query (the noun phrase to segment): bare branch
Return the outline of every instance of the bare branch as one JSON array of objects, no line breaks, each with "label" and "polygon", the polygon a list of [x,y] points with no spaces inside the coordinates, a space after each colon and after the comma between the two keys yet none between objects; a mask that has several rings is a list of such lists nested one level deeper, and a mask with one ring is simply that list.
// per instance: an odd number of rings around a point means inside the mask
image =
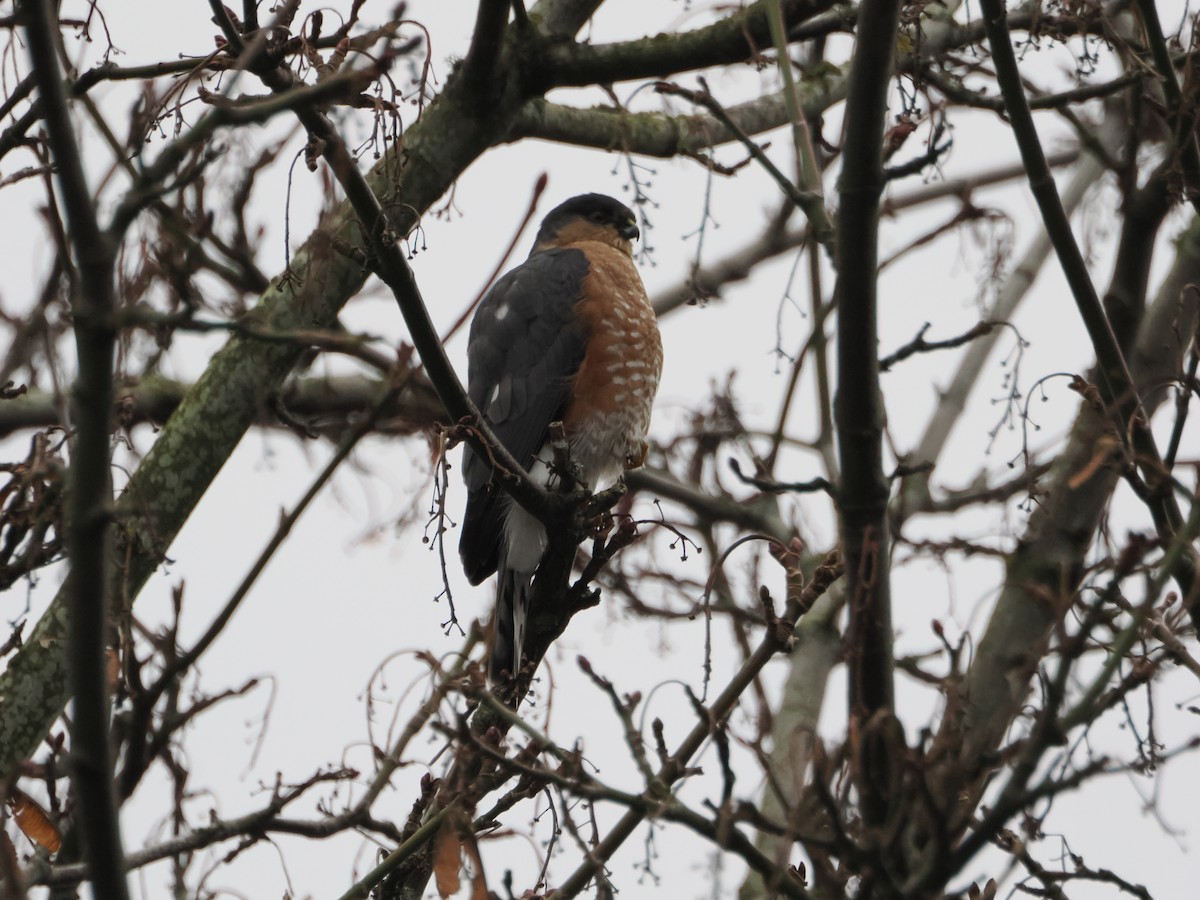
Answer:
[{"label": "bare branch", "polygon": [[111,318],[116,307],[113,245],[100,228],[78,148],[58,66],[55,42],[59,28],[55,3],[27,0],[21,4],[30,54],[67,216],[67,229],[78,270],[78,300],[73,308],[78,370],[72,389],[72,415],[75,432],[67,496],[67,545],[70,568],[67,587],[70,689],[73,700],[72,781],[80,797],[80,825],[96,895],[123,900],[128,896],[109,745],[108,649],[112,490],[109,474],[109,442],[116,332]]},{"label": "bare branch", "polygon": [[[887,88],[899,17],[899,4],[891,0],[866,0],[860,5],[855,56],[850,70],[842,171],[839,183],[837,278],[834,295],[837,312],[837,394],[834,404],[841,474],[839,497],[841,540],[848,579],[847,590],[850,613],[848,632],[850,686],[849,715],[865,730],[868,722],[891,715],[894,702],[888,525],[886,515],[889,489],[882,462],[882,411],[877,344],[877,271],[880,201],[884,182],[882,145],[887,103]],[[887,787],[878,773],[892,766],[886,755],[878,759],[865,738],[863,756],[858,762],[865,815],[872,825],[882,825],[888,800],[879,792]]]},{"label": "bare branch", "polygon": [[[981,0],[997,77],[1029,177],[1031,187],[1070,289],[1097,355],[1104,400],[1112,408],[1123,436],[1128,435],[1142,476],[1150,490],[1150,509],[1163,541],[1170,541],[1182,523],[1182,515],[1173,495],[1164,482],[1165,471],[1153,437],[1141,412],[1142,404],[1113,331],[1096,292],[1059,197],[1039,139],[1022,86],[1007,24],[999,0]],[[1196,560],[1193,552],[1179,556],[1174,574],[1184,594],[1191,597],[1196,581]]]}]

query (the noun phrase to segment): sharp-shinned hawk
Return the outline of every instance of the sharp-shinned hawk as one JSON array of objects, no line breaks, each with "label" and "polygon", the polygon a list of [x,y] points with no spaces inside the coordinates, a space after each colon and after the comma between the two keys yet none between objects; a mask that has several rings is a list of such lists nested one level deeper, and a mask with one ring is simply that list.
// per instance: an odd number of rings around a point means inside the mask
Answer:
[{"label": "sharp-shinned hawk", "polygon": [[[498,438],[538,483],[550,482],[548,436],[551,423],[562,422],[574,465],[578,466],[585,486],[595,491],[644,461],[646,437],[662,364],[662,348],[656,318],[632,258],[632,240],[639,236],[635,216],[624,204],[601,194],[585,194],[566,201],[545,216],[528,259],[499,279],[483,300],[472,321],[468,349],[468,393]],[[543,523],[514,502],[492,476],[490,463],[467,447],[463,460],[468,495],[459,551],[468,580],[477,585],[495,571],[499,578],[488,674],[496,682],[520,670],[532,580],[548,543]]]}]

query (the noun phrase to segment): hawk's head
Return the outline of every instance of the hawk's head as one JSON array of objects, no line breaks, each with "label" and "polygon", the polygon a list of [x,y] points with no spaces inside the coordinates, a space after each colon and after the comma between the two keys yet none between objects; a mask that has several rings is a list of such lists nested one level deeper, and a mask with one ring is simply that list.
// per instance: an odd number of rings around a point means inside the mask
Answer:
[{"label": "hawk's head", "polygon": [[631,242],[640,235],[635,214],[625,205],[607,195],[588,193],[569,199],[550,212],[543,220],[532,252],[589,241],[597,241],[611,245],[627,254],[632,254]]}]

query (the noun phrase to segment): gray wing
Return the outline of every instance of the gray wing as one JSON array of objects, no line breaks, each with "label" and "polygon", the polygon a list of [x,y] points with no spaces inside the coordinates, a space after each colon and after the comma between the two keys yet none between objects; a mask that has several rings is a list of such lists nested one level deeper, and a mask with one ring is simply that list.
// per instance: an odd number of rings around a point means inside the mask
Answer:
[{"label": "gray wing", "polygon": [[[468,347],[468,393],[500,441],[526,470],[547,438],[550,423],[561,418],[567,405],[571,379],[583,362],[587,333],[573,306],[581,298],[583,281],[590,264],[583,250],[558,248],[537,253],[502,277],[483,299],[472,322]],[[489,461],[465,446],[463,468],[468,496],[458,548],[469,583],[478,584],[496,570],[506,500],[503,489],[493,480]]]}]

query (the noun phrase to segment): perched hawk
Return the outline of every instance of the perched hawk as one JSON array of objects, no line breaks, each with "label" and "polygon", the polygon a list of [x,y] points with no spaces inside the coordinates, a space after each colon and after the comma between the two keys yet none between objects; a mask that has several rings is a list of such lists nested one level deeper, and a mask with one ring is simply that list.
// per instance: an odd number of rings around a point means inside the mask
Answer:
[{"label": "perched hawk", "polygon": [[[620,202],[601,194],[585,194],[566,201],[545,216],[528,260],[503,276],[484,298],[472,321],[468,349],[468,393],[498,438],[539,483],[547,484],[551,457],[547,442],[550,423],[562,421],[573,462],[582,469],[582,480],[593,492],[644,461],[645,440],[662,364],[662,346],[656,320],[633,260],[631,241],[639,236],[634,214]],[[488,674],[495,682],[519,672],[532,579],[548,542],[543,524],[510,499],[493,477],[489,463],[467,447],[463,467],[468,495],[459,549],[467,579],[475,585],[497,571],[496,608]]]}]

